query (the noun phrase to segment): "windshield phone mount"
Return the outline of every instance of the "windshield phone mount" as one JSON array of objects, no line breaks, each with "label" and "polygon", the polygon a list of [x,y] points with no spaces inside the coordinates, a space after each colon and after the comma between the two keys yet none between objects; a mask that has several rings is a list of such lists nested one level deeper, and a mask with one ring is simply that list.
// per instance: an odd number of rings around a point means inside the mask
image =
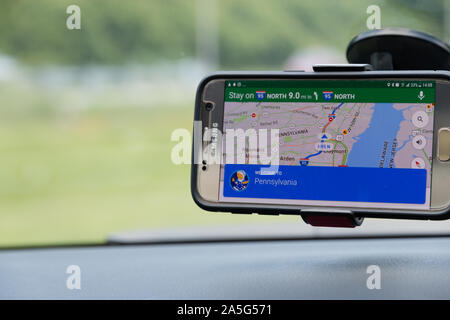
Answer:
[{"label": "windshield phone mount", "polygon": [[396,28],[387,28],[383,29],[371,30],[362,33],[351,40],[347,48],[346,54],[348,62],[352,64],[370,64],[374,70],[450,70],[450,46],[439,39],[426,33],[410,29]]},{"label": "windshield phone mount", "polygon": [[[346,53],[349,64],[319,64],[313,66],[314,72],[355,72],[381,70],[399,71],[404,70],[450,70],[450,46],[437,38],[425,33],[409,29],[395,28],[388,28],[363,32],[352,39],[348,45]],[[308,224],[318,227],[339,227],[354,228],[361,225],[364,219],[347,210],[326,211],[322,209],[318,210],[301,210],[301,217]]]}]

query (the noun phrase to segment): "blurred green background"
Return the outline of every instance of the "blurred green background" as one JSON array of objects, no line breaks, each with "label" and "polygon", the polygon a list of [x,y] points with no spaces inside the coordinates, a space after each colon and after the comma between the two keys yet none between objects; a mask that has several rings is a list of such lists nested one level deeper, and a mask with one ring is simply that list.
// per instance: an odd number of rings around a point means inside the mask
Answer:
[{"label": "blurred green background", "polygon": [[[360,1],[307,1],[285,0],[278,1],[198,0],[193,1],[159,0],[79,0],[2,0],[0,14],[0,246],[9,246],[103,242],[109,234],[123,230],[213,224],[231,224],[284,221],[300,222],[298,217],[245,216],[204,212],[192,202],[189,187],[190,165],[175,165],[170,161],[171,149],[177,143],[170,140],[171,132],[177,128],[191,129],[196,85],[203,75],[219,69],[260,69],[310,68],[311,63],[328,63],[345,62],[344,50],[352,37],[366,30],[367,6],[374,4],[381,7],[381,27],[396,26],[413,28],[431,33],[440,38],[449,40],[450,6],[445,0],[411,1]],[[66,8],[73,3],[81,8],[81,30],[68,30],[66,26]]]}]

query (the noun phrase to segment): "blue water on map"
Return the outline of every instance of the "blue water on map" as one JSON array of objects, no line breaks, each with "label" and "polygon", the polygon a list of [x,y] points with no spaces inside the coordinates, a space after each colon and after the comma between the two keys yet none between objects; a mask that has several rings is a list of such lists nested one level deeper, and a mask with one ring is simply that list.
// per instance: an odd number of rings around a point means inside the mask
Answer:
[{"label": "blue water on map", "polygon": [[386,140],[388,143],[386,151],[386,156],[383,167],[388,169],[391,155],[392,142],[396,137],[400,127],[400,122],[404,119],[402,111],[394,109],[392,103],[375,103],[374,110],[369,128],[360,135],[354,138],[356,141],[349,155],[348,161],[347,165],[351,167],[379,167],[384,144]]}]

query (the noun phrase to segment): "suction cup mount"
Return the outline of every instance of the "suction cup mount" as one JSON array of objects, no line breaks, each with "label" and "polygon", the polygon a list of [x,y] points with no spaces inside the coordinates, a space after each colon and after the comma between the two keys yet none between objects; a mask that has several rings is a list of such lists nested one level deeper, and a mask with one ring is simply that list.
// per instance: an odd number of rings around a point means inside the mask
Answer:
[{"label": "suction cup mount", "polygon": [[347,48],[347,60],[352,64],[371,64],[374,70],[450,70],[450,46],[439,39],[428,34],[414,30],[398,28],[388,28],[384,29],[373,30],[362,33],[351,40]]}]

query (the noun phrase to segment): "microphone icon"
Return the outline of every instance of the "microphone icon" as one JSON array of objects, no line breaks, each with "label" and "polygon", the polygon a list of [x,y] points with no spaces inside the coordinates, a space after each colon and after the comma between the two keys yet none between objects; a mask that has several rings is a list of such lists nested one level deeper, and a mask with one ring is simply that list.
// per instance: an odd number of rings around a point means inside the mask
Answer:
[{"label": "microphone icon", "polygon": [[423,91],[420,91],[418,97],[421,101],[425,96],[423,93]]}]

